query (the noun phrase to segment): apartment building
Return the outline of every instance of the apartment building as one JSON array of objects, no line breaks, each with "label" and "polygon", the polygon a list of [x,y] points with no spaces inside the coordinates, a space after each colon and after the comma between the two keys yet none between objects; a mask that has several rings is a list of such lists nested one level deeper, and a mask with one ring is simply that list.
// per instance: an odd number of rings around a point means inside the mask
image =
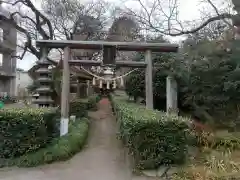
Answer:
[{"label": "apartment building", "polygon": [[[16,59],[14,56],[16,55],[17,45],[16,46],[17,40],[17,33],[15,28],[14,28],[9,24],[5,22],[0,20],[0,97],[2,94],[6,94],[10,96],[15,96],[16,94]],[[0,5],[0,13],[1,13],[7,16],[10,13]]]}]

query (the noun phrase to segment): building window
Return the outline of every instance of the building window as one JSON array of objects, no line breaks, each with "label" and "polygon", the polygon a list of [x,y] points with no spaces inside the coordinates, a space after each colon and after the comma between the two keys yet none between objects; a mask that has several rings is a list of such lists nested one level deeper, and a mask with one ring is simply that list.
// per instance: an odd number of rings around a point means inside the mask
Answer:
[{"label": "building window", "polygon": [[4,37],[3,39],[4,33],[4,32],[2,28],[0,28],[0,41],[3,41]]}]

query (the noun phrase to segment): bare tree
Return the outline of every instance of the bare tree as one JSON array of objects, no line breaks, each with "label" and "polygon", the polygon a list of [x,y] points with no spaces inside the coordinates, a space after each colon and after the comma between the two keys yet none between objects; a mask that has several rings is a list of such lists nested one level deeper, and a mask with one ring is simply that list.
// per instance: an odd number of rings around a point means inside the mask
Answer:
[{"label": "bare tree", "polygon": [[[84,18],[82,17],[91,17],[99,22],[101,22],[92,30],[95,31],[97,27],[106,31],[110,23],[107,15],[109,12],[110,5],[102,1],[97,2],[89,2],[85,4],[81,4],[78,0],[43,0],[42,5],[44,11],[41,11],[35,7],[31,0],[3,0],[2,3],[6,4],[10,7],[11,11],[8,15],[4,14],[0,14],[0,21],[4,21],[10,24],[17,29],[18,32],[22,37],[18,45],[22,49],[22,53],[18,58],[23,59],[26,52],[30,52],[39,59],[41,55],[41,49],[36,48],[33,40],[40,39],[72,39],[72,36],[75,31],[81,31],[85,32],[86,28],[79,26]],[[214,11],[214,15],[202,19],[202,23],[191,29],[186,29],[186,23],[180,21],[179,16],[179,4],[178,0],[157,0],[146,2],[142,0],[136,0],[140,6],[140,10],[136,10],[131,8],[119,8],[117,15],[129,15],[135,18],[140,24],[142,28],[159,34],[175,36],[194,33],[206,27],[209,23],[223,19],[226,24],[231,25],[231,21],[228,21],[229,19],[235,21],[234,25],[239,21],[236,15],[229,11],[223,11],[218,9],[213,0],[205,0]],[[239,6],[239,0],[231,0],[235,3],[235,7]],[[87,36],[86,40],[94,36]],[[87,24],[85,21],[84,26]],[[75,29],[80,27],[80,29]]]},{"label": "bare tree", "polygon": [[[140,10],[126,7],[125,13],[130,14],[136,17],[141,24],[143,29],[148,30],[146,31],[162,34],[164,35],[177,36],[194,33],[200,30],[206,26],[210,23],[215,21],[224,20],[225,23],[232,26],[231,21],[235,16],[233,11],[229,11],[230,8],[221,9],[220,11],[217,7],[212,0],[204,0],[205,3],[209,4],[212,9],[214,13],[209,16],[209,12],[205,16],[201,18],[200,23],[196,23],[196,20],[194,20],[194,23],[190,22],[184,22],[179,19],[179,4],[178,0],[156,0],[152,1],[136,0],[135,3],[137,2],[140,7]],[[191,27],[188,29],[185,27]],[[228,4],[230,4],[230,0],[229,2]]]},{"label": "bare tree", "polygon": [[[104,16],[106,12],[107,4],[101,1],[97,2],[89,2],[85,4],[80,4],[78,0],[48,0],[50,1],[44,0],[42,2],[43,11],[41,11],[35,7],[31,0],[5,0],[1,2],[9,7],[9,13],[0,13],[0,21],[6,22],[14,27],[17,31],[20,36],[18,40],[18,46],[21,51],[21,55],[17,57],[22,60],[27,52],[28,52],[36,56],[37,59],[40,59],[41,55],[41,49],[36,48],[34,41],[37,39],[49,40],[58,39],[71,39],[74,27],[77,21],[82,17],[88,15],[92,16],[100,21],[99,27],[103,27],[104,20]],[[57,62],[52,61],[55,65]]]},{"label": "bare tree", "polygon": [[43,39],[53,39],[54,37],[54,31],[51,23],[49,19],[41,12],[35,7],[31,1],[31,0],[12,0],[8,1],[4,1],[1,3],[9,5],[10,10],[8,14],[0,14],[0,20],[5,22],[13,26],[18,32],[21,36],[20,41],[18,46],[23,50],[22,54],[18,58],[22,60],[27,51],[28,52],[32,53],[34,55],[39,59],[41,56],[41,50],[37,49],[34,44],[34,40],[36,39],[37,35],[37,34]]},{"label": "bare tree", "polygon": [[[88,1],[88,2],[84,4],[80,3],[80,1],[76,0],[43,0],[42,6],[45,12],[48,16],[51,21],[54,28],[55,36],[56,39],[65,39],[69,40],[72,39],[72,35],[77,29],[79,34],[84,33],[91,31],[98,31],[102,29],[106,24],[108,18],[106,14],[109,6],[109,4],[103,1],[93,2]],[[86,40],[90,37],[86,37],[85,41]]]}]

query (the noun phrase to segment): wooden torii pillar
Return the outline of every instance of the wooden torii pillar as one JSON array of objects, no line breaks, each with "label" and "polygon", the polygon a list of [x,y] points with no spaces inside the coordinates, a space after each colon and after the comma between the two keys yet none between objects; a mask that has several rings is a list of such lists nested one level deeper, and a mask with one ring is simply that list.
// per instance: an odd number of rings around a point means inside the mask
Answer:
[{"label": "wooden torii pillar", "polygon": [[[69,109],[69,100],[70,78],[70,65],[81,66],[93,66],[112,65],[122,67],[141,68],[145,68],[146,94],[146,108],[153,109],[153,96],[152,73],[153,66],[152,59],[152,52],[178,52],[178,44],[159,43],[127,42],[117,42],[95,41],[84,41],[46,40],[38,40],[36,42],[37,46],[48,48],[60,48],[64,49],[63,75],[62,83],[61,114],[61,119],[60,136],[64,135],[68,133]],[[70,50],[72,49],[104,50],[104,55],[103,62],[96,61],[90,60],[70,60]],[[145,62],[125,61],[115,61],[116,51],[132,51],[145,52]]]},{"label": "wooden torii pillar", "polygon": [[236,40],[240,40],[240,1],[238,0],[232,0],[232,2],[234,6],[234,7],[233,9],[237,11],[237,13],[233,18],[233,25],[234,25],[236,29],[235,30],[235,38]]}]

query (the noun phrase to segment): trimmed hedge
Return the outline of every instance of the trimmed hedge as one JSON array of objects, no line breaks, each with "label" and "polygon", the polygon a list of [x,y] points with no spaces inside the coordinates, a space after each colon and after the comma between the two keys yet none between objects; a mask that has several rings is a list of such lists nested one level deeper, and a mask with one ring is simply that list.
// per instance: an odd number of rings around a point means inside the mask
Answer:
[{"label": "trimmed hedge", "polygon": [[43,108],[35,109],[23,108],[21,109],[18,108],[14,109],[4,109],[0,110],[0,158],[10,158],[17,157],[23,154],[28,153],[35,151],[40,148],[45,146],[52,138],[58,135],[58,128],[57,128],[59,113],[56,109],[51,108]]},{"label": "trimmed hedge", "polygon": [[87,114],[87,110],[95,110],[97,109],[97,105],[96,107],[98,100],[99,102],[99,97],[95,95],[94,95],[92,96],[91,96],[86,99],[77,99],[71,102],[70,103],[70,113],[71,115],[75,115],[78,118],[85,117]]},{"label": "trimmed hedge", "polygon": [[120,136],[122,137],[123,141],[128,147],[130,151],[134,158],[134,162],[137,168],[142,169],[152,169],[157,167],[163,164],[180,164],[185,162],[187,151],[187,140],[185,134],[188,128],[187,123],[187,119],[183,118],[184,117],[166,115],[166,113],[153,110],[148,110],[144,107],[133,103],[128,102],[118,97],[112,96],[111,98],[112,100],[113,108],[116,114],[119,126]]},{"label": "trimmed hedge", "polygon": [[32,167],[44,164],[51,163],[55,161],[59,161],[66,160],[70,158],[75,154],[81,150],[85,143],[88,135],[88,132],[89,126],[86,118],[84,118],[79,120],[79,119],[74,123],[69,126],[69,132],[67,135],[54,139],[54,141],[45,148],[43,148],[37,151],[20,157],[12,160],[6,160],[2,161],[2,166],[9,166],[28,167]]},{"label": "trimmed hedge", "polygon": [[101,97],[96,95],[92,95],[94,96],[90,96],[88,99],[88,106],[89,110],[97,110],[97,103],[100,101]]},{"label": "trimmed hedge", "polygon": [[78,118],[85,117],[87,115],[88,105],[88,101],[84,99],[77,99],[71,102],[70,103],[69,113],[70,115],[74,115]]}]

